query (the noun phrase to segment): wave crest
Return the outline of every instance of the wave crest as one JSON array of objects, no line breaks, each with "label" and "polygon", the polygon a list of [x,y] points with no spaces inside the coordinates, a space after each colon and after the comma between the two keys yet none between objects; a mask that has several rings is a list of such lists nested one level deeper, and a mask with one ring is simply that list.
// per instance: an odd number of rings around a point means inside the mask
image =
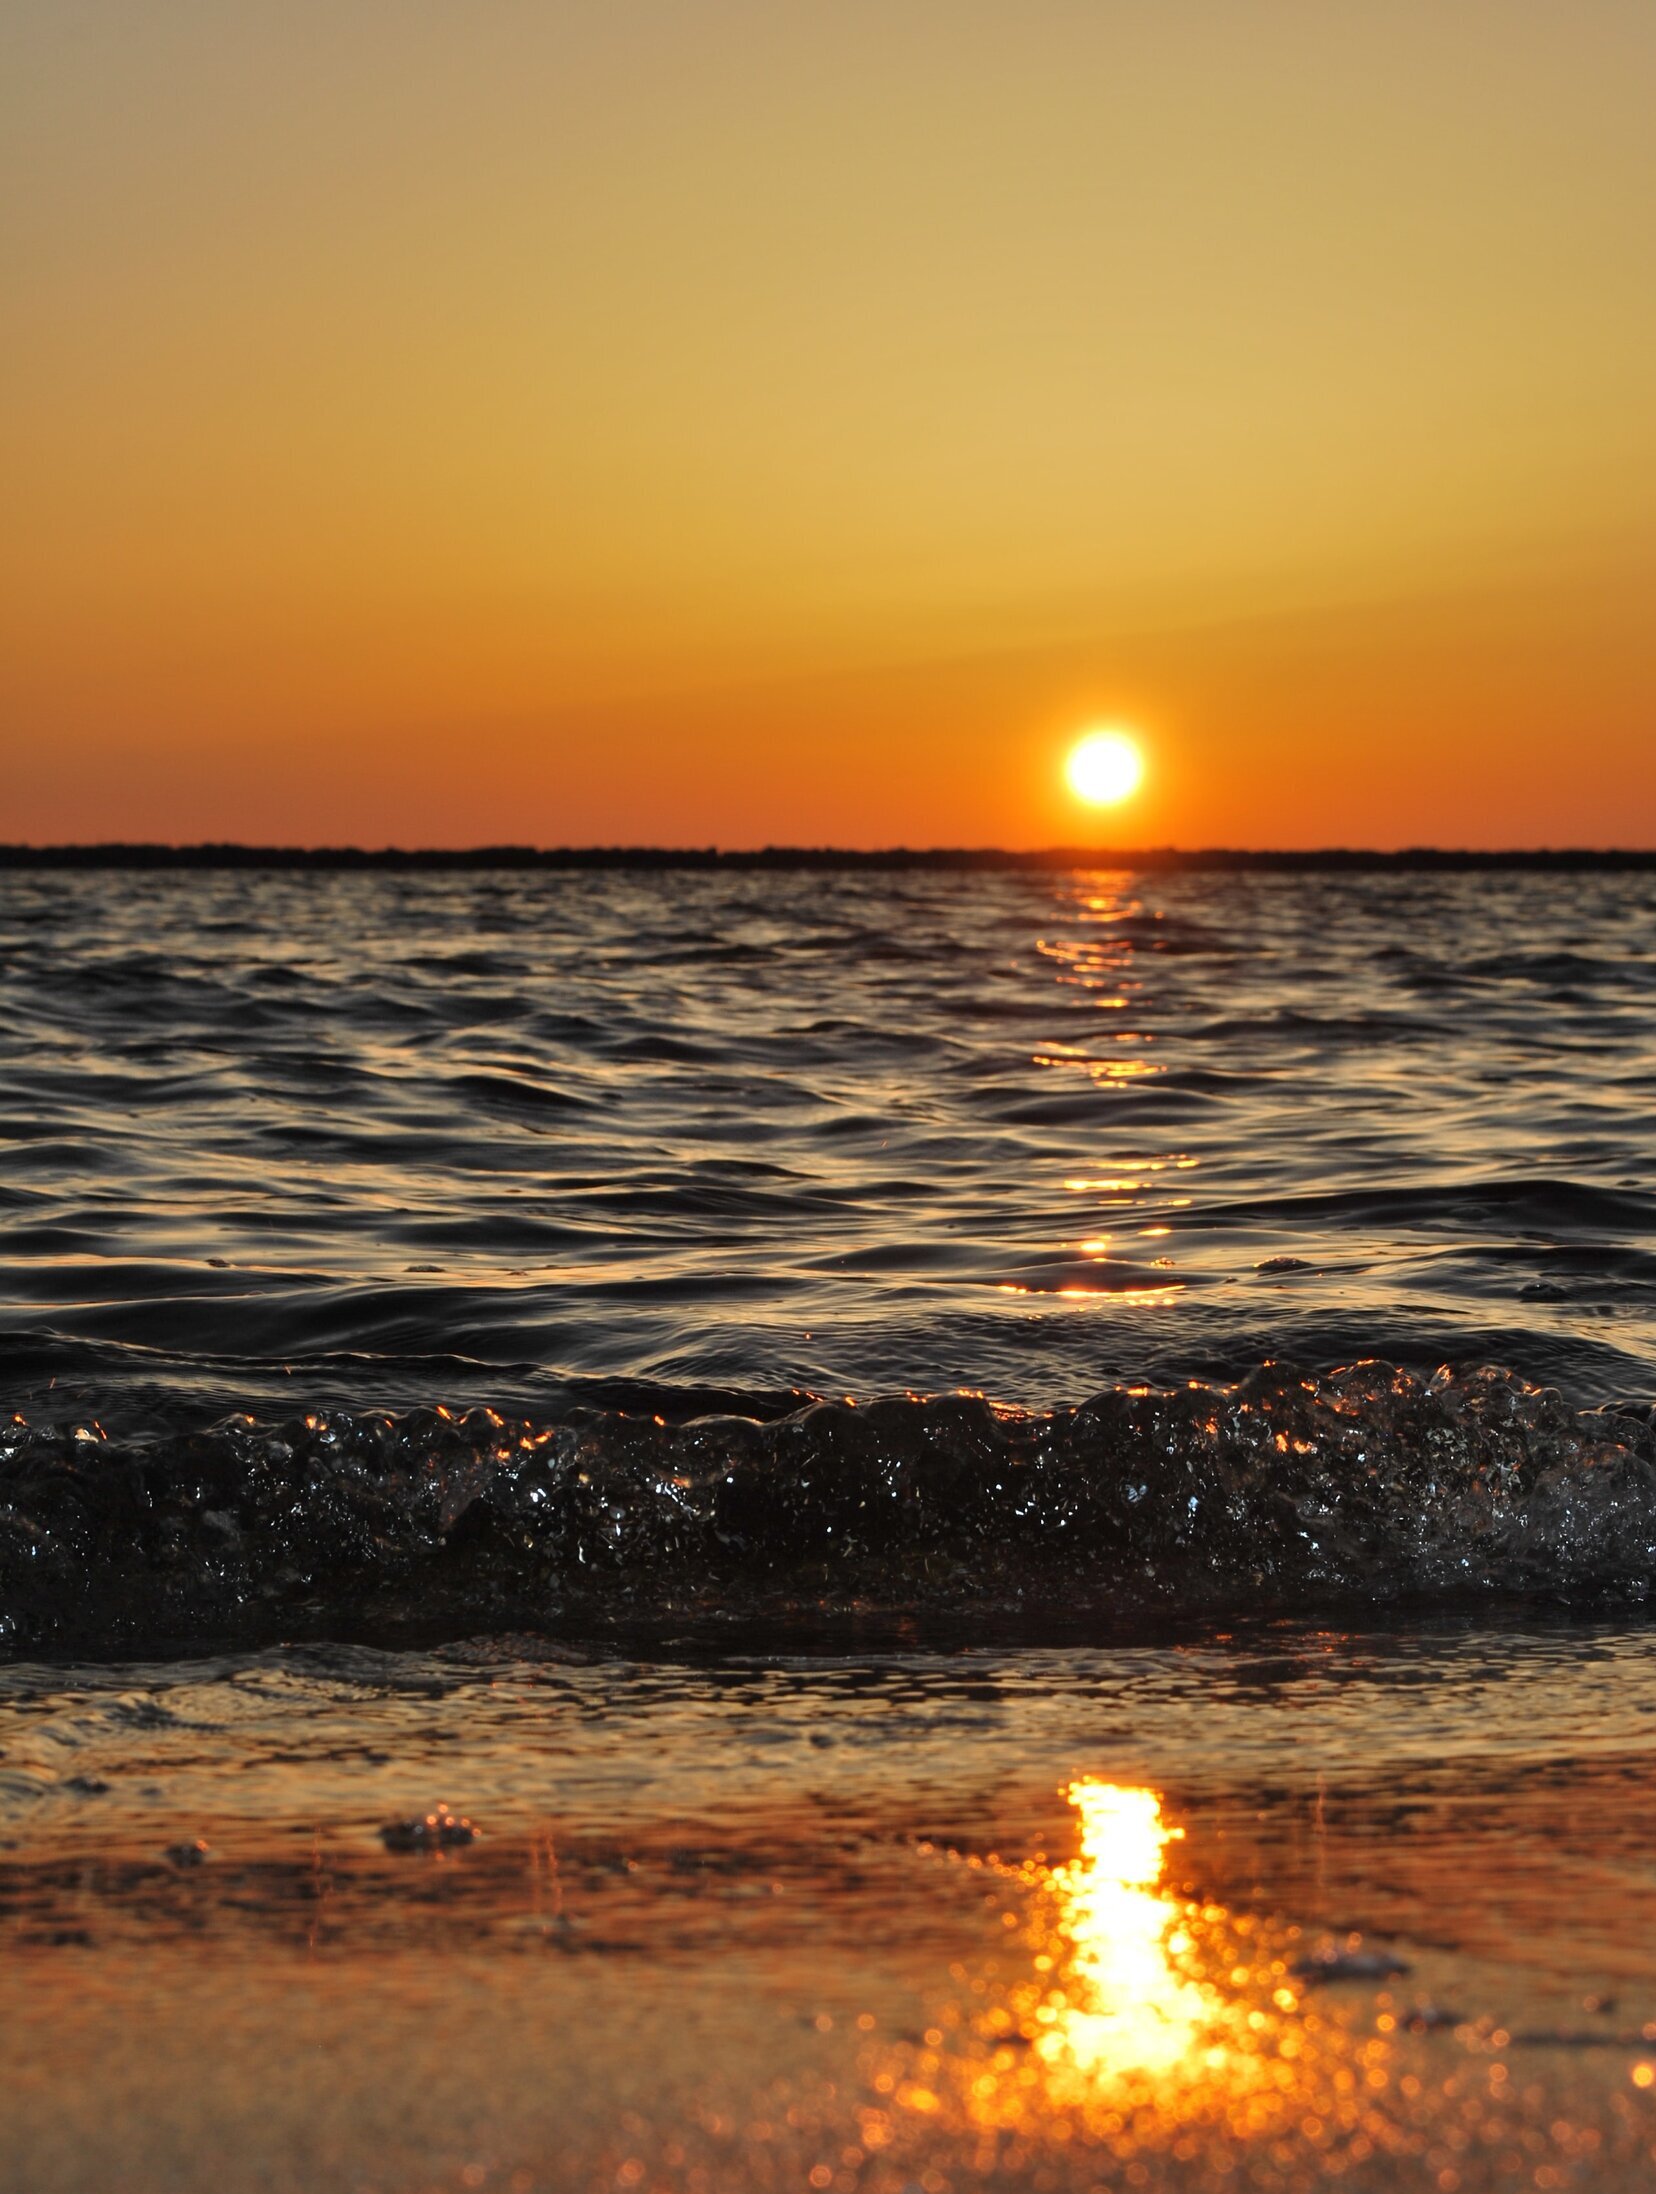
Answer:
[{"label": "wave crest", "polygon": [[780,1419],[667,1417],[577,1408],[547,1423],[482,1409],[315,1413],[275,1423],[237,1415],[205,1431],[110,1439],[95,1425],[35,1427],[15,1418],[0,1434],[0,1637],[10,1651],[72,1646],[85,1650],[531,1625],[589,1632],[720,1619],[829,1619],[872,1615],[1120,1621],[1537,1594],[1572,1602],[1648,1597],[1656,1583],[1656,1411],[1627,1403],[1586,1412],[1498,1367],[1420,1378],[1390,1363],[1364,1362],[1316,1376],[1269,1363],[1237,1385],[1109,1389],[1072,1410],[1013,1411],[972,1395],[811,1403]]}]

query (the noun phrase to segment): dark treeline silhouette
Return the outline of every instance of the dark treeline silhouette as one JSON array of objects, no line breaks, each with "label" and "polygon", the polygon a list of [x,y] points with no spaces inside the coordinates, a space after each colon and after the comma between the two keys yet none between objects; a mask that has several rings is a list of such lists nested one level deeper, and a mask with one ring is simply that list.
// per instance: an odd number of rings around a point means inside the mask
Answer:
[{"label": "dark treeline silhouette", "polygon": [[1656,849],[1517,849],[1488,851],[1425,847],[1389,851],[1355,848],[1296,850],[1056,847],[1025,852],[985,847],[861,850],[824,847],[707,848],[490,846],[461,849],[291,848],[233,844],[106,843],[38,846],[0,843],[0,869],[42,869],[382,871],[400,872],[677,870],[869,872],[1028,872],[1105,869],[1174,872],[1233,871],[1304,873],[1519,870],[1560,871],[1656,871]]}]

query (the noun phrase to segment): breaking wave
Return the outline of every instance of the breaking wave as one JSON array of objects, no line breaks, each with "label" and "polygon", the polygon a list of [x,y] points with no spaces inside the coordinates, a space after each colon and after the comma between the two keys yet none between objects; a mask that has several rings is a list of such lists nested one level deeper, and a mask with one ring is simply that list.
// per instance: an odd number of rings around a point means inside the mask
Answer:
[{"label": "breaking wave", "polygon": [[328,1411],[275,1422],[235,1415],[206,1430],[108,1437],[99,1425],[33,1426],[18,1418],[0,1431],[0,1638],[10,1653],[69,1647],[95,1652],[293,1637],[385,1637],[513,1626],[599,1637],[756,1621],[808,1626],[874,1618],[1110,1626],[1524,1595],[1570,1603],[1647,1599],[1656,1585],[1656,1409],[1623,1403],[1590,1411],[1495,1367],[1421,1378],[1388,1363],[1365,1362],[1316,1376],[1270,1362],[1236,1385],[1109,1389],[1076,1408],[1019,1412],[971,1395],[809,1403],[778,1419],[626,1413],[579,1405],[546,1422],[488,1410]]}]

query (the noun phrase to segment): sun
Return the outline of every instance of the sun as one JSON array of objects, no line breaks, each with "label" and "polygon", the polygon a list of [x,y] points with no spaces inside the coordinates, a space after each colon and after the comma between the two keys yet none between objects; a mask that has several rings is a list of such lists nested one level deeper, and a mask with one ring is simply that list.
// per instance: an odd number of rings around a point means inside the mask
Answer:
[{"label": "sun", "polygon": [[1143,780],[1145,765],[1141,749],[1134,737],[1122,729],[1102,728],[1089,731],[1069,750],[1064,771],[1070,790],[1081,800],[1094,806],[1113,806],[1129,798]]}]

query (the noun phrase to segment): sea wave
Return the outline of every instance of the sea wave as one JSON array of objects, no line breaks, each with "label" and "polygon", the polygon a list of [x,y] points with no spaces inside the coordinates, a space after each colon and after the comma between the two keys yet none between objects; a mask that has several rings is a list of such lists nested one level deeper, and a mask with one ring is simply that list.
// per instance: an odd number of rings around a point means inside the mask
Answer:
[{"label": "sea wave", "polygon": [[205,1429],[109,1436],[95,1421],[0,1429],[0,1640],[12,1654],[69,1647],[88,1652],[322,1636],[368,1638],[513,1626],[589,1635],[772,1619],[799,1626],[870,1617],[1110,1625],[1530,1595],[1565,1603],[1645,1600],[1656,1590],[1656,1409],[1624,1402],[1589,1411],[1495,1366],[1423,1377],[1371,1360],[1316,1374],[1269,1362],[1234,1386],[1114,1387],[1071,1409],[1014,1410],[966,1393],[849,1403],[820,1398],[773,1419],[576,1406],[550,1421],[491,1410],[318,1411],[277,1421],[237,1414]]},{"label": "sea wave", "polygon": [[1237,1379],[1268,1354],[1319,1365],[1375,1354],[1410,1364],[1501,1362],[1589,1401],[1637,1391],[1656,1352],[1656,881],[1638,874],[605,873],[5,872],[0,869],[0,1396],[33,1419],[93,1408],[124,1430],[155,1388],[201,1412],[416,1406],[436,1398],[554,1416],[546,1384],[620,1379],[843,1393],[975,1386],[1021,1399],[1074,1398],[1109,1380]]}]

